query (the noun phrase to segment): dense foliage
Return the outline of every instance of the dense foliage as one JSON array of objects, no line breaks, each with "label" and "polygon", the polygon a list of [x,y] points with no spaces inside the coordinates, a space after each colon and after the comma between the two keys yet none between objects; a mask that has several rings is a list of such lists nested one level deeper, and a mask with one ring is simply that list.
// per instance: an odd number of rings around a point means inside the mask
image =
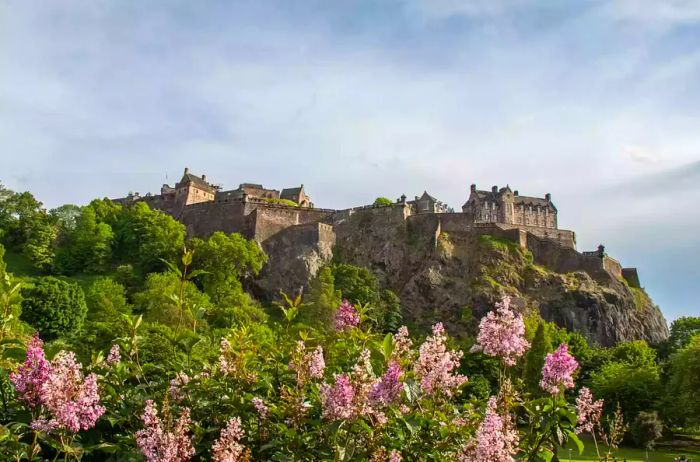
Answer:
[{"label": "dense foliage", "polygon": [[634,341],[606,349],[588,344],[582,336],[543,321],[531,306],[517,312],[506,297],[481,321],[476,338],[437,323],[429,333],[402,327],[401,300],[369,270],[339,261],[320,269],[304,294],[281,294],[276,304],[262,305],[245,289],[267,262],[259,245],[236,234],[215,233],[205,239],[185,240],[184,228],[175,220],[142,204],[126,207],[99,199],[84,207],[64,206],[48,212],[29,194],[0,190],[0,251],[0,453],[14,460],[137,460],[160,461],[211,460],[272,460],[471,461],[552,460],[567,441],[577,447],[582,434],[593,434],[613,451],[623,438],[650,448],[666,432],[700,426],[700,341],[698,317],[675,320],[669,341],[659,346]]}]

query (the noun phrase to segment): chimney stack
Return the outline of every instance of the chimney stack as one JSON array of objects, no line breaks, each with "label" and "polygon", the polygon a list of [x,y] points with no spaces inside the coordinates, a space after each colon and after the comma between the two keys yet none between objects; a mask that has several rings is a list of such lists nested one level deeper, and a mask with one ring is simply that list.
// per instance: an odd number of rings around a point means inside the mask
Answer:
[{"label": "chimney stack", "polygon": [[470,192],[476,192],[476,184],[471,184],[470,190],[472,191]]},{"label": "chimney stack", "polygon": [[184,173],[186,176],[189,172],[189,168],[187,167],[185,167],[184,172]]},{"label": "chimney stack", "polygon": [[518,196],[519,194],[518,190],[515,190],[514,192],[514,196]]},{"label": "chimney stack", "polygon": [[498,187],[499,186],[496,185],[492,186],[492,191],[493,193],[497,193],[498,191]]},{"label": "chimney stack", "polygon": [[545,195],[545,199],[548,201],[551,201],[551,195],[550,193],[546,193]]},{"label": "chimney stack", "polygon": [[206,181],[206,176],[204,173],[201,178],[202,178],[203,181]]}]

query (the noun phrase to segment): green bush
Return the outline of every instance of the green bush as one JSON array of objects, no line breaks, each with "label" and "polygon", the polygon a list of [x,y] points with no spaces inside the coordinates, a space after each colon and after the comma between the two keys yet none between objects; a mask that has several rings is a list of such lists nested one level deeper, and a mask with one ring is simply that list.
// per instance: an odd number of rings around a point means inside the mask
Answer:
[{"label": "green bush", "polygon": [[70,283],[50,276],[39,278],[34,286],[27,288],[22,291],[23,298],[21,319],[28,323],[38,330],[44,340],[51,340],[63,336],[68,336],[80,330],[86,317],[87,307],[82,289],[75,283]]},{"label": "green bush", "polygon": [[388,206],[393,204],[393,203],[389,198],[383,197],[377,197],[374,202],[373,206]]}]

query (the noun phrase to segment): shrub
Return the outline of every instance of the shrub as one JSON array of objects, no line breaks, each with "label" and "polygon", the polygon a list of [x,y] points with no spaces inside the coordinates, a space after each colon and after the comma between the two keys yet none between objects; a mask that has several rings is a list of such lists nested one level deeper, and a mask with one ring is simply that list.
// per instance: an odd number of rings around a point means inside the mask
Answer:
[{"label": "shrub", "polygon": [[39,331],[44,339],[50,340],[76,333],[82,327],[87,311],[85,299],[82,289],[76,283],[69,283],[50,276],[40,278],[34,286],[23,290],[23,297],[21,318]]},{"label": "shrub", "polygon": [[662,423],[656,411],[651,411],[649,412],[643,411],[638,414],[631,428],[631,433],[634,440],[637,445],[646,449],[651,449],[654,447],[655,441],[661,438],[663,429]]},{"label": "shrub", "polygon": [[393,204],[393,202],[389,199],[385,197],[377,197],[372,205],[377,206],[388,206]]}]

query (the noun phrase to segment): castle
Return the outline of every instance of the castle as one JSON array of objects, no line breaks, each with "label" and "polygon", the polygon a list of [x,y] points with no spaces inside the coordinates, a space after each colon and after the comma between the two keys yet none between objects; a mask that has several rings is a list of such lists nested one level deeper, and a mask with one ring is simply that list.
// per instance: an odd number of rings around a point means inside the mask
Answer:
[{"label": "castle", "polygon": [[198,176],[185,169],[182,178],[174,187],[164,184],[159,195],[135,193],[113,201],[126,205],[141,201],[174,217],[182,223],[190,236],[207,236],[216,231],[235,232],[257,241],[265,248],[296,235],[305,245],[323,249],[326,253],[331,252],[337,238],[349,229],[347,223],[362,220],[375,223],[379,226],[410,226],[434,233],[436,240],[440,233],[457,233],[486,234],[509,239],[532,252],[535,262],[558,272],[585,271],[595,278],[608,277],[626,280],[632,287],[640,287],[637,272],[634,268],[623,269],[617,261],[606,254],[603,246],[592,252],[577,252],[575,232],[558,228],[557,210],[549,193],[542,198],[523,196],[509,187],[480,190],[473,184],[461,212],[457,212],[426,192],[408,201],[405,194],[389,205],[369,205],[341,210],[316,208],[302,185],[280,190],[268,189],[259,184],[241,183],[237,189],[224,190],[219,186],[208,182],[206,175]]}]

